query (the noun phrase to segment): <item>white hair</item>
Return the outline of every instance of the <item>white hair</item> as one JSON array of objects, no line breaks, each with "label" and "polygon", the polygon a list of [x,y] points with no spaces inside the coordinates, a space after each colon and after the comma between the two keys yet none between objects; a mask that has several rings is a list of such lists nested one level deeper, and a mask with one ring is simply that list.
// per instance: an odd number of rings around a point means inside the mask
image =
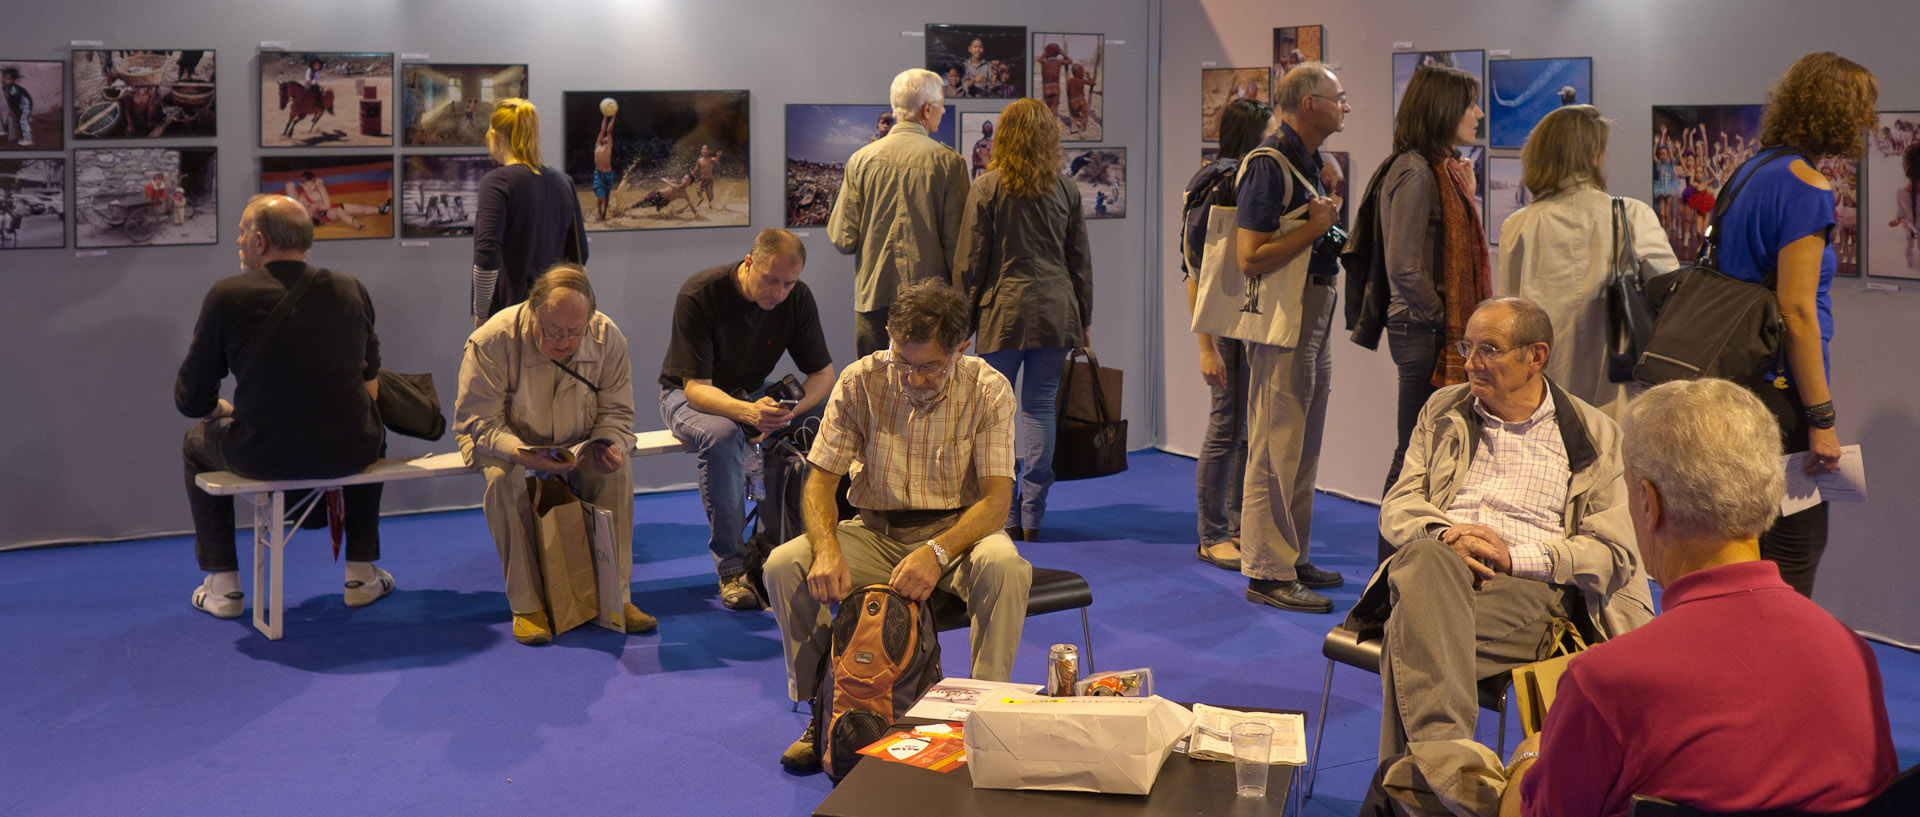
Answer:
[{"label": "white hair", "polygon": [[1650,389],[1629,404],[1622,450],[1629,479],[1645,479],[1658,489],[1664,512],[1680,537],[1712,536],[1730,540],[1754,538],[1772,525],[1785,492],[1785,474],[1781,462],[1782,446],[1778,422],[1750,391],[1723,379],[1672,381]]},{"label": "white hair", "polygon": [[944,103],[943,82],[939,75],[923,68],[913,68],[900,72],[893,80],[890,87],[889,99],[895,115],[898,120],[919,122],[921,109],[928,104],[940,104]]}]

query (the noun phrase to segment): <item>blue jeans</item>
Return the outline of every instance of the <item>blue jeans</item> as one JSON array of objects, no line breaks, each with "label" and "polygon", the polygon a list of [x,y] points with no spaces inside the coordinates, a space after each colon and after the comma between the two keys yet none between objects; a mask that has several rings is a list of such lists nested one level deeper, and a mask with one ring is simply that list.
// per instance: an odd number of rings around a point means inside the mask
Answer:
[{"label": "blue jeans", "polygon": [[1064,346],[1003,350],[980,356],[1012,384],[1023,369],[1018,392],[1019,415],[1016,439],[1016,453],[1022,465],[1009,512],[1007,526],[1038,530],[1044,513],[1046,497],[1054,478],[1052,459],[1055,445],[1058,386],[1068,349]]},{"label": "blue jeans", "polygon": [[1211,400],[1205,435],[1199,449],[1196,476],[1199,543],[1205,547],[1239,537],[1242,499],[1247,458],[1247,401],[1248,369],[1244,345],[1239,340],[1215,336],[1213,343],[1229,379],[1226,387],[1210,386]]},{"label": "blue jeans", "polygon": [[[1400,474],[1412,431],[1427,400],[1437,391],[1431,380],[1445,337],[1445,327],[1416,325],[1405,323],[1390,323],[1387,328],[1389,350],[1396,367],[1398,383],[1396,446],[1387,475],[1383,496],[1391,491]],[[1377,538],[1377,559],[1383,561],[1394,552],[1397,543],[1390,543],[1382,536]]]},{"label": "blue jeans", "polygon": [[730,418],[698,411],[689,404],[683,389],[663,390],[661,397],[661,415],[668,428],[697,458],[698,484],[702,504],[710,525],[709,549],[719,576],[730,576],[744,572],[745,484],[745,463],[749,448],[740,426]]}]

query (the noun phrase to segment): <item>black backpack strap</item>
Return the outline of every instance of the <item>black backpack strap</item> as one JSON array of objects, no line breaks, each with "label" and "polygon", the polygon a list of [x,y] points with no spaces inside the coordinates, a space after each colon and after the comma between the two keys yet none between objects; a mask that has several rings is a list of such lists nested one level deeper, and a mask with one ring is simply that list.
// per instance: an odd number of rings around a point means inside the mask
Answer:
[{"label": "black backpack strap", "polygon": [[292,310],[317,275],[313,266],[307,264],[296,278],[294,282],[261,324],[249,338],[246,346],[242,351],[233,368],[236,374],[243,368],[248,368],[268,339],[272,338],[274,332]]},{"label": "black backpack strap", "polygon": [[[1730,175],[1728,183],[1722,187],[1722,191],[1711,214],[1709,226],[1703,236],[1702,248],[1697,263],[1717,269],[1717,247],[1720,223],[1731,202],[1761,168],[1781,158],[1798,158],[1814,164],[1805,152],[1795,148],[1770,148],[1763,152],[1747,159]],[[1772,274],[1768,274],[1767,286],[1772,289]]]}]

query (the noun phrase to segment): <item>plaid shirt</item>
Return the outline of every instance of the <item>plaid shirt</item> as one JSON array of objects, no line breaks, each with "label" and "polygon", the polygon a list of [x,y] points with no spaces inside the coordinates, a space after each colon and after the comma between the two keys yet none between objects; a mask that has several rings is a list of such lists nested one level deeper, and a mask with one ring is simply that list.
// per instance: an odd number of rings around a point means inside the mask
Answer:
[{"label": "plaid shirt", "polygon": [[1545,544],[1566,538],[1561,515],[1567,504],[1571,473],[1569,459],[1560,431],[1550,394],[1527,419],[1512,424],[1490,414],[1476,398],[1473,407],[1481,418],[1482,432],[1466,477],[1447,512],[1458,523],[1478,523],[1496,530],[1508,543],[1514,576],[1546,582],[1551,576],[1551,562]]},{"label": "plaid shirt", "polygon": [[849,501],[856,507],[869,510],[943,510],[969,507],[984,496],[978,481],[986,477],[1015,477],[1014,426],[1015,400],[1007,380],[978,357],[956,356],[942,390],[921,403],[909,396],[898,372],[890,365],[891,351],[879,351],[850,365],[839,378],[830,397],[817,439],[810,449],[809,462],[825,471],[851,475]]}]

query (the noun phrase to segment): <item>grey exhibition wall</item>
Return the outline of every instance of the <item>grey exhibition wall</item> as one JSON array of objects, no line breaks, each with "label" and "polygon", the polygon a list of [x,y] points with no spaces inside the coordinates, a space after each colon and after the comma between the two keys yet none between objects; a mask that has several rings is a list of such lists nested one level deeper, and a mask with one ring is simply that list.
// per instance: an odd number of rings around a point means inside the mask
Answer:
[{"label": "grey exhibition wall", "polygon": [[[924,38],[904,35],[932,22],[1024,26],[1033,31],[1098,32],[1108,37],[1104,145],[1129,147],[1131,198],[1155,201],[1150,87],[1156,25],[1153,0],[1064,0],[1042,4],[1006,0],[776,3],[747,0],[580,0],[559,4],[506,3],[493,0],[344,0],[320,7],[281,0],[248,3],[178,0],[160,6],[80,0],[62,3],[13,4],[0,31],[0,59],[66,59],[70,40],[98,40],[110,48],[212,48],[219,53],[220,244],[119,250],[80,259],[72,249],[0,251],[1,323],[14,339],[4,350],[7,474],[0,482],[0,549],[43,543],[126,538],[188,529],[178,449],[187,421],[173,409],[170,390],[202,296],[211,281],[234,272],[233,229],[264,152],[256,146],[258,48],[262,41],[287,41],[293,50],[424,53],[434,61],[527,63],[549,163],[560,164],[562,92],[570,89],[751,90],[752,227],[594,234],[590,255],[602,306],[631,338],[639,430],[661,429],[653,387],[677,286],[692,272],[744,256],[755,229],[783,224],[784,106],[789,103],[883,103],[891,76],[923,62]],[[462,341],[472,325],[465,313],[470,240],[438,238],[419,248],[388,240],[322,242],[312,260],[360,276],[375,300],[386,361],[395,370],[433,372],[450,407]],[[1091,222],[1097,289],[1094,330],[1103,363],[1128,370],[1126,415],[1149,417],[1150,283],[1141,270],[1155,216],[1137,207],[1128,218]],[[807,237],[811,261],[804,277],[815,291],[837,365],[851,360],[851,259],[837,254],[817,229]],[[390,485],[383,507],[389,511],[475,506],[480,495],[477,477]],[[641,489],[692,484],[692,458],[676,455],[645,459],[635,471]],[[451,450],[451,445],[395,437],[391,454]],[[999,109],[1001,101],[962,100],[959,111]],[[336,154],[407,155],[397,148],[327,151]],[[1135,446],[1151,444],[1152,423],[1136,422]]]},{"label": "grey exhibition wall", "polygon": [[[1920,73],[1909,41],[1920,25],[1920,5],[1906,0],[1853,0],[1814,7],[1788,0],[1696,0],[1680,3],[1645,0],[1462,0],[1451,2],[1270,3],[1251,0],[1166,0],[1162,8],[1160,229],[1168,235],[1177,230],[1180,190],[1199,162],[1199,71],[1203,65],[1256,66],[1270,64],[1272,27],[1324,24],[1328,56],[1354,105],[1346,127],[1326,147],[1353,153],[1351,187],[1356,198],[1391,146],[1390,53],[1403,41],[1420,50],[1505,49],[1515,58],[1593,56],[1595,102],[1617,123],[1606,159],[1612,192],[1644,199],[1650,194],[1650,107],[1656,104],[1750,104],[1763,102],[1768,85],[1802,53],[1829,49],[1867,65],[1880,79],[1882,110],[1920,111]],[[1906,362],[1920,341],[1920,289],[1911,281],[1841,278],[1833,286],[1837,331],[1831,349],[1841,442],[1863,444],[1873,501],[1832,506],[1832,536],[1816,589],[1816,599],[1855,628],[1920,644],[1920,562],[1907,553],[1915,523],[1913,488],[1920,480],[1920,387]],[[1319,475],[1320,489],[1377,502],[1393,445],[1395,384],[1384,342],[1377,353],[1355,346],[1336,326],[1332,401]],[[1163,373],[1165,446],[1180,453],[1196,451],[1206,409],[1184,302],[1169,290],[1160,316],[1166,363]],[[1177,286],[1177,254],[1170,241],[1159,252],[1167,287]],[[1868,285],[1897,285],[1901,291],[1869,290]]]}]

